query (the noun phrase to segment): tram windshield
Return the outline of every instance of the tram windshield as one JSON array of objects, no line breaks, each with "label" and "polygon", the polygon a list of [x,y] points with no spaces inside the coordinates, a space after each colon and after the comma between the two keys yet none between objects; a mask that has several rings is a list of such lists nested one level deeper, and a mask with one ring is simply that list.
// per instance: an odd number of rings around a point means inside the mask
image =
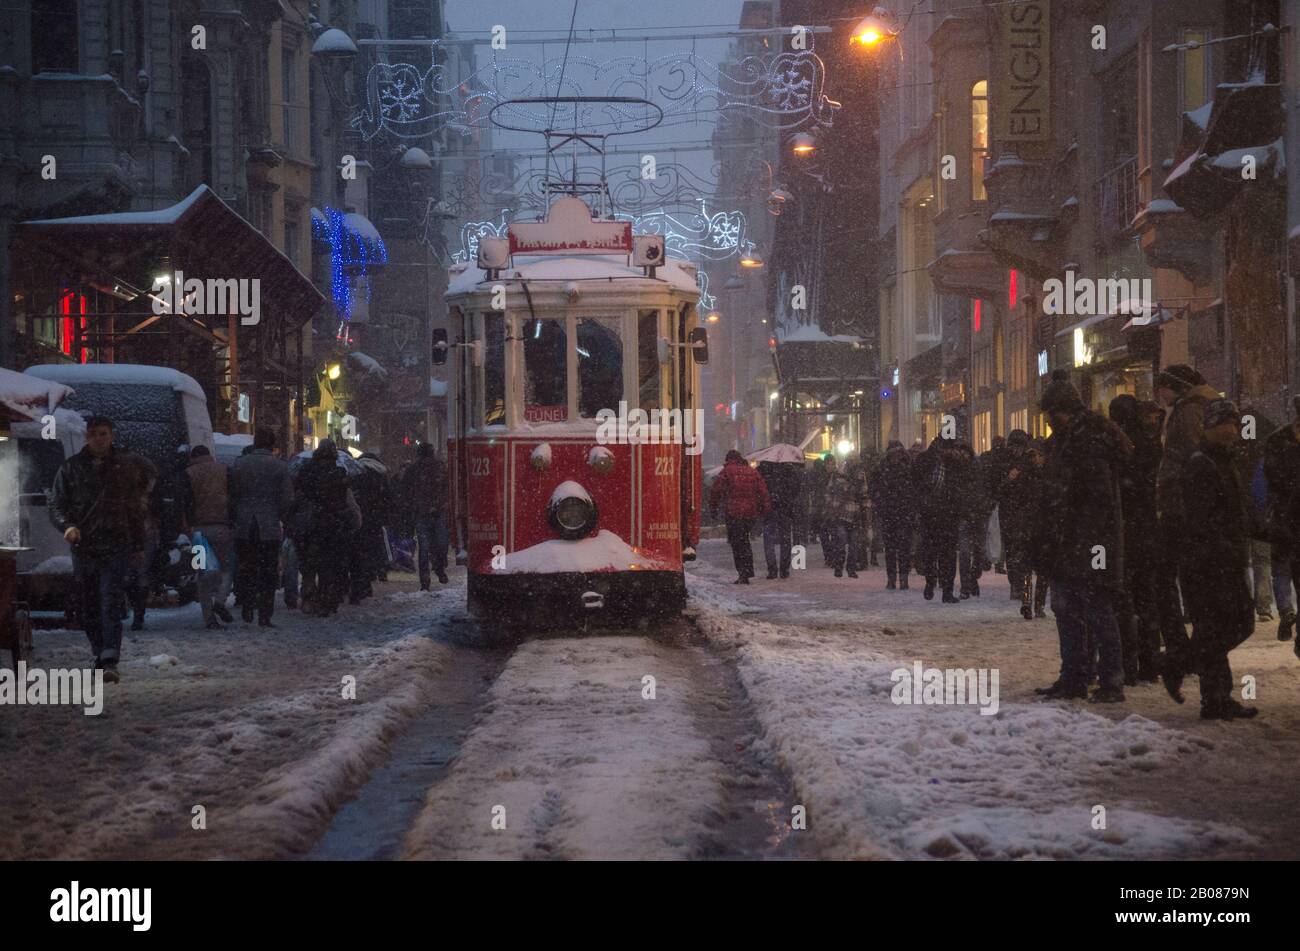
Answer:
[{"label": "tram windshield", "polygon": [[579,417],[587,419],[596,418],[600,410],[608,409],[616,412],[623,397],[623,347],[618,318],[583,318],[577,322],[578,392]]},{"label": "tram windshield", "polygon": [[525,322],[523,334],[525,378],[524,417],[526,421],[541,423],[566,421],[568,416],[567,334],[563,320],[535,319]]}]

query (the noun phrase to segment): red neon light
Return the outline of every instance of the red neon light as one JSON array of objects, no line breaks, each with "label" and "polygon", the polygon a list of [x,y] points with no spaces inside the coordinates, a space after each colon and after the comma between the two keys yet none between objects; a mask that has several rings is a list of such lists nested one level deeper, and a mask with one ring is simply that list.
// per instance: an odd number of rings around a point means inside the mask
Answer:
[{"label": "red neon light", "polygon": [[980,298],[973,301],[973,329],[976,333],[980,332],[982,324],[982,302]]},{"label": "red neon light", "polygon": [[1009,307],[1014,310],[1017,304],[1018,292],[1018,272],[1014,269],[1009,270]]},{"label": "red neon light", "polygon": [[[78,304],[80,320],[80,328],[83,338],[87,327],[86,310],[86,296],[69,291],[60,300],[60,312],[62,319],[61,349],[64,354],[71,356],[73,343],[74,331],[72,301],[74,296],[78,298]],[[87,349],[83,345],[78,355],[79,362],[87,363]]]}]

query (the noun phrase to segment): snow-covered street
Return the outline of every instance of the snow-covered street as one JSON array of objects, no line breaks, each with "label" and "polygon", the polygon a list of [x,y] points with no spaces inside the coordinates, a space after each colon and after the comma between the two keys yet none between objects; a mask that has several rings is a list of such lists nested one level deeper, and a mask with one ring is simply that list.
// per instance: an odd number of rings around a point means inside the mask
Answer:
[{"label": "snow-covered street", "polygon": [[[644,631],[565,632],[489,648],[464,613],[463,572],[447,587],[422,595],[408,578],[384,585],[378,598],[323,621],[280,609],[273,632],[238,624],[223,632],[201,631],[196,606],[150,611],[145,632],[127,635],[121,684],[110,686],[102,715],[88,718],[79,707],[0,707],[0,858],[1155,858],[1294,858],[1300,850],[1291,797],[1300,767],[1300,664],[1266,624],[1233,657],[1235,674],[1257,678],[1261,716],[1249,724],[1199,721],[1194,683],[1185,706],[1175,706],[1158,685],[1130,688],[1122,706],[1035,701],[1032,690],[1053,679],[1058,649],[1052,620],[1024,622],[1008,601],[1004,576],[985,575],[983,598],[954,605],[923,601],[919,591],[886,593],[880,569],[839,581],[815,563],[789,580],[734,587],[725,543],[709,539],[689,572],[692,605],[684,621]],[[891,671],[923,667],[997,669],[999,709],[987,716],[976,706],[894,704]],[[85,663],[80,632],[40,631],[34,664],[50,668]],[[807,829],[790,828],[801,812]]]}]

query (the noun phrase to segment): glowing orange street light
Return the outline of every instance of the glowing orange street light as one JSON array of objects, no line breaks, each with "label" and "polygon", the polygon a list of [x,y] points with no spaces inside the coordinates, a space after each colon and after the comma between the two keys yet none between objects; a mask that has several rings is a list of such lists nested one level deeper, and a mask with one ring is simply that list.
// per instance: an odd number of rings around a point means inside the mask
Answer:
[{"label": "glowing orange street light", "polygon": [[708,313],[705,320],[710,323],[718,323],[721,317],[720,313],[715,310]]},{"label": "glowing orange street light", "polygon": [[851,35],[851,42],[867,47],[873,46],[883,41],[897,39],[899,31],[895,29],[883,18],[876,14],[864,18],[854,28]]},{"label": "glowing orange street light", "polygon": [[817,149],[816,142],[812,135],[802,132],[795,135],[791,138],[791,149],[794,154],[799,155],[809,155]]}]

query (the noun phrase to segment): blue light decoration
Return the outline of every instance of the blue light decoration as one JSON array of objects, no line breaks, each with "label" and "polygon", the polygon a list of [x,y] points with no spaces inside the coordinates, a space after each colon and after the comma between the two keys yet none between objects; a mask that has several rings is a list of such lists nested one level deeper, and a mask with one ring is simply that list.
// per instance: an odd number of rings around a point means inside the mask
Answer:
[{"label": "blue light decoration", "polygon": [[329,250],[331,261],[331,296],[341,320],[338,336],[341,340],[347,337],[346,326],[352,315],[358,280],[364,289],[365,299],[368,303],[371,295],[371,274],[385,265],[388,259],[387,248],[377,230],[364,216],[329,207],[322,211],[313,207],[311,214],[313,242]]}]

